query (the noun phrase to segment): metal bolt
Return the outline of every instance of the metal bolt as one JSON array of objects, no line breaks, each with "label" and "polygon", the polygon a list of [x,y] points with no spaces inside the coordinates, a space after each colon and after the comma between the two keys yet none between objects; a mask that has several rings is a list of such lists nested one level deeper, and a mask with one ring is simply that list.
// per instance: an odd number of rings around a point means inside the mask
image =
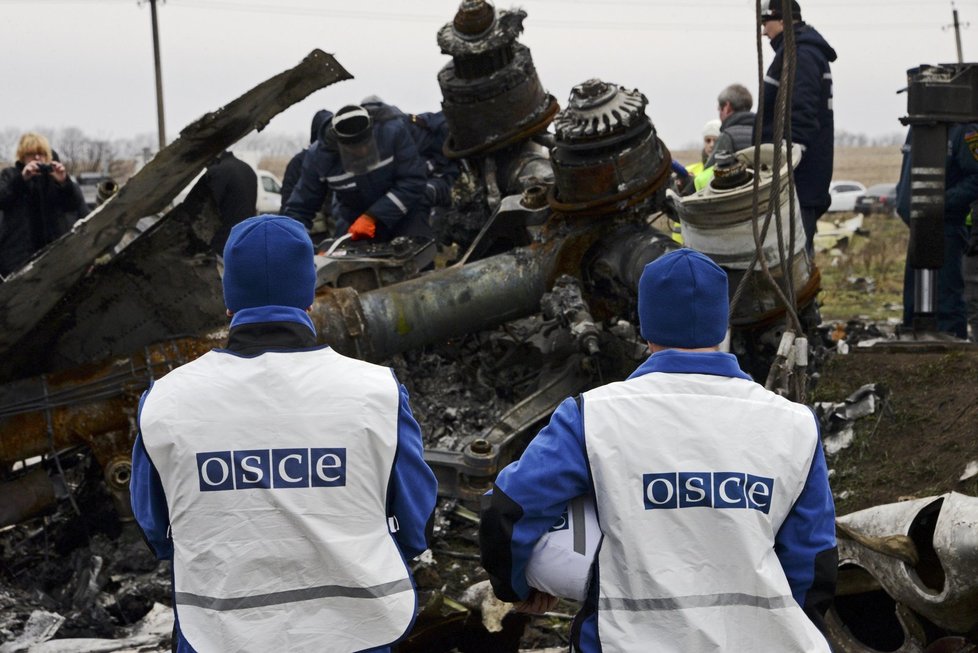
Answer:
[{"label": "metal bolt", "polygon": [[492,449],[492,445],[486,440],[481,438],[473,441],[470,445],[470,451],[475,454],[480,455],[485,455],[491,453]]}]

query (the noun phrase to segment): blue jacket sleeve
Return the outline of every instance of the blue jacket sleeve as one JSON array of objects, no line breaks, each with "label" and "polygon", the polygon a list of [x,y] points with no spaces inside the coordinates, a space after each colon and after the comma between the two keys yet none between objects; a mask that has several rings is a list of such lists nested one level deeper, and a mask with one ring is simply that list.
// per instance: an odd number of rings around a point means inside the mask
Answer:
[{"label": "blue jacket sleeve", "polygon": [[835,532],[835,507],[829,484],[826,465],[820,439],[815,444],[815,451],[805,486],[777,534],[775,540],[775,550],[788,581],[794,598],[816,624],[821,626],[821,618],[834,596],[838,562]]},{"label": "blue jacket sleeve", "polygon": [[326,176],[336,155],[324,149],[317,143],[310,147],[303,158],[301,170],[297,183],[287,199],[283,197],[285,204],[285,215],[301,221],[307,229],[311,229],[313,219],[317,211],[322,207],[328,191]]},{"label": "blue jacket sleeve", "polygon": [[819,113],[823,71],[820,64],[822,60],[814,47],[799,47],[797,51],[797,68],[791,102],[791,131],[792,141],[808,147],[816,144],[820,128]]},{"label": "blue jacket sleeve", "polygon": [[499,473],[491,494],[486,496],[480,527],[480,546],[483,566],[488,573],[495,593],[501,600],[512,601],[525,599],[529,592],[525,571],[532,551],[538,540],[558,519],[572,498],[593,492],[584,441],[581,413],[575,400],[567,398],[555,411],[549,423],[530,443],[518,461],[512,463]]},{"label": "blue jacket sleeve", "polygon": [[956,124],[948,131],[951,148],[948,163],[947,186],[945,198],[945,216],[958,224],[963,223],[963,219],[969,211],[971,203],[978,199],[978,123]]},{"label": "blue jacket sleeve", "polygon": [[407,390],[400,385],[400,398],[398,420],[398,441],[389,494],[389,509],[398,522],[399,529],[395,534],[395,539],[403,555],[409,559],[418,555],[428,548],[437,496],[437,480],[423,457],[423,446],[420,428],[411,411]]},{"label": "blue jacket sleeve", "polygon": [[419,204],[423,197],[427,179],[425,162],[419,154],[416,146],[406,126],[401,121],[388,121],[390,133],[384,137],[393,138],[394,176],[393,183],[386,193],[378,198],[364,213],[384,223],[391,230]]},{"label": "blue jacket sleeve", "polygon": [[[146,540],[158,559],[173,559],[173,544],[169,534],[170,523],[166,499],[159,474],[147,452],[140,433],[137,433],[132,454],[132,470],[130,482],[131,504],[135,519],[142,530]],[[139,408],[140,414],[149,389],[140,398]]]}]

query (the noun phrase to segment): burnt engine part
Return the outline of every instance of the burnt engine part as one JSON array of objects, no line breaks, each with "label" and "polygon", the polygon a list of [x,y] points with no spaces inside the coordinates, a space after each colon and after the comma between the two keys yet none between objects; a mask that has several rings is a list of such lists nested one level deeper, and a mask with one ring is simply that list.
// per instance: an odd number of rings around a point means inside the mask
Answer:
[{"label": "burnt engine part", "polygon": [[557,101],[543,89],[527,47],[517,42],[526,14],[523,10],[496,10],[492,4],[484,0],[463,0],[453,21],[443,26],[438,34],[438,43],[443,53],[451,56],[452,60],[437,75],[443,98],[442,106],[450,133],[444,149],[446,156],[456,158],[485,154],[526,139],[546,129],[559,109]]},{"label": "burnt engine part", "polygon": [[591,79],[573,88],[567,106],[555,119],[556,142],[551,157],[555,175],[555,186],[549,199],[551,207],[558,212],[594,215],[620,213],[624,208],[638,204],[665,187],[670,174],[671,154],[656,134],[656,130],[645,113],[648,101],[644,94],[596,79]]},{"label": "burnt engine part", "polygon": [[[728,272],[731,297],[744,285],[731,317],[732,336],[731,348],[755,379],[767,379],[771,362],[781,346],[786,308],[782,295],[794,297],[802,327],[810,342],[817,341],[815,330],[820,321],[816,299],[822,277],[805,250],[800,207],[786,180],[790,172],[783,150],[777,177],[782,181],[774,196],[776,151],[771,144],[761,146],[760,159],[754,163],[754,148],[738,151],[733,160],[724,160],[724,170],[704,188],[676,203],[685,245],[706,254]],[[761,266],[759,256],[763,256],[771,277],[759,273]],[[756,224],[754,210],[754,183],[758,185]],[[769,215],[771,219],[765,233],[764,218]],[[775,217],[778,213],[783,217],[779,227]]]}]

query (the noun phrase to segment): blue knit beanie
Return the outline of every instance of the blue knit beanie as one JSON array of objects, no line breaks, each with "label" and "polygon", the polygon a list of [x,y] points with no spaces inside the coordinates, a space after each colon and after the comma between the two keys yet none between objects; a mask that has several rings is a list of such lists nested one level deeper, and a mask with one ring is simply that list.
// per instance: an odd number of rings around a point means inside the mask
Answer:
[{"label": "blue knit beanie", "polygon": [[639,282],[638,305],[641,335],[645,340],[662,346],[690,349],[711,347],[723,342],[727,331],[729,306],[727,274],[708,257],[691,249],[681,249],[669,253],[646,265]]},{"label": "blue knit beanie", "polygon": [[223,287],[226,307],[234,313],[243,309],[267,306],[286,306],[305,310],[313,303],[316,281],[313,247],[311,240],[302,224],[291,218],[275,215],[262,215],[245,220],[232,227],[224,249],[224,268]]}]

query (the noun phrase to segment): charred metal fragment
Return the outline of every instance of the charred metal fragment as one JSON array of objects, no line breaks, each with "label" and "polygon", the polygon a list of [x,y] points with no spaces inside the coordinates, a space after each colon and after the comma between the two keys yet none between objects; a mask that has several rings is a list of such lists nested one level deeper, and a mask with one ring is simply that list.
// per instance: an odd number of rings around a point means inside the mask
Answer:
[{"label": "charred metal fragment", "polygon": [[254,129],[261,129],[277,114],[316,90],[351,76],[332,56],[315,49],[299,65],[264,82],[224,107],[201,118],[184,129],[179,138],[163,150],[125,185],[112,200],[99,206],[85,219],[76,223],[70,231],[41,252],[30,262],[0,286],[0,352],[5,354],[30,332],[84,275],[98,256],[118,243],[126,229],[133,227],[140,218],[159,212],[187,185],[209,160]]},{"label": "charred metal fragment", "polygon": [[83,445],[90,450],[102,469],[106,483],[116,502],[118,514],[124,519],[131,514],[128,508],[128,486],[138,398],[154,379],[219,345],[219,341],[203,339],[184,339],[166,342],[146,348],[136,355],[6,384],[0,387],[0,482],[5,496],[18,496],[5,507],[2,523],[15,523],[37,513],[54,492],[53,485],[45,486],[43,478],[33,471],[25,476],[13,471],[15,463],[40,456],[57,456],[60,451]]},{"label": "charred metal fragment", "polygon": [[[951,493],[943,495],[870,508],[838,518],[840,582],[836,605],[829,614],[830,638],[836,650],[854,653],[867,653],[878,650],[920,651],[944,636],[973,634],[978,626],[978,498]],[[899,623],[900,630],[870,630],[851,621],[860,617],[847,609],[851,600],[858,601],[863,621],[870,606],[881,606],[881,617]]]},{"label": "charred metal fragment", "polygon": [[437,76],[443,97],[442,107],[451,133],[444,147],[447,157],[458,158],[485,154],[526,139],[547,127],[558,110],[557,101],[544,90],[538,77],[528,48],[517,41],[527,14],[521,10],[497,10],[487,0],[464,0],[452,22],[443,26],[438,34],[438,43],[443,53],[453,57]]}]

